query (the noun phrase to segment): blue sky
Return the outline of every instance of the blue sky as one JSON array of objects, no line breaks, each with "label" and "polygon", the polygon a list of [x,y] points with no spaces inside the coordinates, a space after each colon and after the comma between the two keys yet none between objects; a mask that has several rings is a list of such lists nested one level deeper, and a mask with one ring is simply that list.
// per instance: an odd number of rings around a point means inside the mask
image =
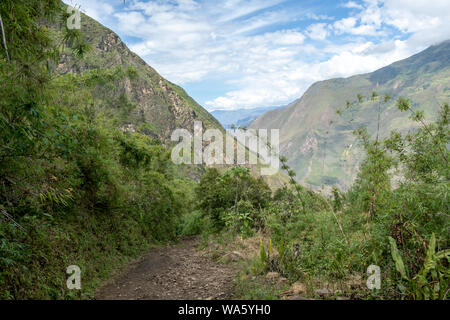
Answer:
[{"label": "blue sky", "polygon": [[313,82],[336,77],[344,77],[372,71],[418,52],[433,44],[450,39],[450,0],[444,0],[219,0],[127,0],[125,4],[120,0],[64,0],[68,4],[81,6],[81,10],[116,32],[128,46],[167,79],[183,87],[192,97],[209,110],[249,108],[284,105],[298,99]]}]

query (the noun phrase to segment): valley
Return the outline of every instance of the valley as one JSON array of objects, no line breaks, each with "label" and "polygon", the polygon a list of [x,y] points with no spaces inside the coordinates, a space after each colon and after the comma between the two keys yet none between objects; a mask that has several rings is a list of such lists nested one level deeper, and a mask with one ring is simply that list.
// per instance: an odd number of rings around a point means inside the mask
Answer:
[{"label": "valley", "polygon": [[[135,37],[123,38],[87,15],[80,13],[80,29],[69,28],[67,5],[59,0],[1,1],[0,24],[3,45],[0,51],[0,300],[417,300],[448,300],[450,289],[449,198],[450,40],[436,43],[423,51],[370,73],[316,82],[299,99],[284,107],[250,108],[230,108],[210,113],[181,87],[164,78],[124,43],[135,41]],[[255,36],[260,42],[283,46],[281,50],[265,51],[256,46],[247,52],[282,64],[283,73],[289,71],[290,48],[312,36],[309,29],[300,34],[288,32]],[[169,8],[197,10],[196,2],[175,2],[161,8],[158,1],[143,9],[141,2],[121,3],[149,14],[149,21]],[[255,94],[240,90],[224,93],[223,106],[242,96],[258,105],[261,97],[271,97],[270,91]],[[241,141],[224,130],[235,126],[244,137]],[[273,151],[270,169],[263,162],[263,151]],[[231,53],[227,56],[236,72],[239,55]],[[244,84],[253,78],[248,76],[240,82],[227,79],[226,84]],[[208,43],[227,40],[210,33]],[[160,50],[150,41],[145,47],[150,53]],[[253,147],[246,146],[252,132],[257,136]],[[246,71],[253,75],[259,67],[250,63]],[[180,50],[175,57],[183,57],[191,52]],[[165,32],[184,30],[178,24]],[[71,286],[81,275],[81,285]],[[171,39],[164,38],[164,45],[171,46]],[[199,54],[210,50],[194,47]],[[179,148],[178,143],[187,142],[187,148]],[[269,80],[270,85],[288,84]],[[284,89],[277,97],[285,98]]]}]

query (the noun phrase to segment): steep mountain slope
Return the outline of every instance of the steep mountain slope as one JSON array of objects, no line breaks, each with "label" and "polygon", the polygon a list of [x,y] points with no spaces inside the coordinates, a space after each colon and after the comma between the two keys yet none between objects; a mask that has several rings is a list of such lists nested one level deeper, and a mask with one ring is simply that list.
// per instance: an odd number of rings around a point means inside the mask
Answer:
[{"label": "steep mountain slope", "polygon": [[[348,187],[356,176],[358,164],[361,160],[361,153],[352,131],[362,126],[366,126],[372,134],[376,133],[379,103],[368,100],[374,90],[380,95],[389,94],[392,98],[388,104],[381,104],[381,118],[380,128],[381,136],[386,136],[393,129],[404,131],[412,129],[415,125],[408,118],[409,114],[399,112],[395,106],[395,100],[401,96],[410,99],[414,108],[425,112],[426,119],[433,119],[440,104],[450,101],[450,41],[446,41],[409,58],[395,63],[372,73],[314,83],[300,99],[281,109],[270,111],[260,117],[251,124],[251,128],[280,128],[280,152],[289,158],[289,163],[297,173],[298,180],[312,187],[337,185],[343,188]],[[365,97],[364,102],[355,104],[346,111],[346,101],[354,102],[358,93]],[[342,116],[335,114],[338,109],[345,110]]]},{"label": "steep mountain slope", "polygon": [[[127,76],[108,92],[108,101],[112,107],[121,107],[121,103],[131,105],[130,112],[123,117],[123,121],[120,125],[129,130],[136,130],[144,124],[146,133],[158,137],[161,141],[166,142],[170,140],[170,136],[175,128],[187,128],[192,132],[195,119],[203,122],[205,127],[211,127],[223,129],[217,120],[190,97],[183,89],[161,77],[158,73],[138,56],[129,50],[121,40],[118,35],[91,18],[83,14],[81,21],[81,32],[92,49],[81,59],[76,59],[68,48],[62,56],[60,63],[57,67],[57,71],[62,74],[69,73],[82,73],[89,70],[103,70],[120,67],[126,70],[132,68],[134,77]],[[55,30],[55,38],[62,38],[62,33]]]},{"label": "steep mountain slope", "polygon": [[[135,132],[136,131],[158,139],[167,145],[173,144],[170,140],[172,132],[178,128],[183,128],[193,133],[194,121],[202,121],[204,129],[215,128],[225,132],[220,123],[207,111],[195,101],[180,87],[166,80],[137,55],[128,49],[119,36],[93,19],[83,14],[81,21],[81,32],[92,49],[81,58],[76,58],[69,47],[65,50],[56,69],[61,74],[71,73],[80,74],[90,71],[107,72],[112,69],[112,73],[119,68],[124,71],[125,77],[112,81],[108,81],[108,90],[96,92],[97,99],[96,103],[116,114],[120,120],[119,126],[124,130]],[[180,175],[198,179],[203,171],[203,166],[195,165],[191,166],[177,166]],[[271,187],[276,188],[282,184],[286,179],[282,173],[277,175],[264,177]],[[63,34],[60,27],[55,27],[53,31],[56,40],[62,40]],[[259,176],[260,165],[248,165],[255,176]],[[231,166],[219,166],[226,169]]]}]

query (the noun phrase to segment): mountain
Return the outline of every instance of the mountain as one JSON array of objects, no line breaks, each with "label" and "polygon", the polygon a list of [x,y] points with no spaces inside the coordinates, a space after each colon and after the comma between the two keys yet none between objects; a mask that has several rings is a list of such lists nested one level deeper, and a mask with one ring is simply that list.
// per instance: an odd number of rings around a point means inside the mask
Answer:
[{"label": "mountain", "polygon": [[[124,112],[123,121],[119,125],[127,130],[135,131],[144,126],[146,134],[156,137],[166,143],[170,140],[171,133],[177,128],[185,128],[192,132],[194,121],[203,121],[205,127],[223,129],[219,122],[201,106],[196,102],[180,87],[166,80],[144,61],[127,47],[115,33],[88,16],[82,14],[81,23],[81,32],[87,43],[91,46],[91,50],[83,56],[83,59],[77,59],[68,47],[62,56],[57,70],[60,74],[71,73],[81,74],[87,71],[112,69],[120,67],[124,70],[133,70],[132,74],[117,82],[105,95],[109,108],[122,107],[129,104],[129,112]],[[61,39],[63,35],[60,28],[55,27],[54,32],[57,39]]]},{"label": "mountain", "polygon": [[255,120],[261,115],[268,111],[273,110],[280,107],[264,107],[262,108],[247,109],[227,110],[217,110],[210,112],[225,128],[229,129],[233,124],[237,127],[247,127]]},{"label": "mountain", "polygon": [[[117,125],[123,130],[135,132],[136,131],[158,139],[166,145],[173,145],[170,140],[172,132],[176,129],[183,128],[193,133],[194,121],[202,121],[205,129],[214,128],[225,131],[220,122],[193,99],[180,87],[165,79],[137,55],[130,50],[115,33],[88,16],[82,14],[81,25],[81,33],[91,48],[80,60],[75,56],[70,48],[66,48],[55,70],[60,74],[83,74],[87,72],[97,72],[100,78],[105,72],[114,74],[118,68],[124,71],[125,77],[113,81],[108,78],[108,90],[100,89],[94,93],[97,98],[96,103],[115,115],[119,114],[120,123]],[[204,166],[177,166],[181,174],[198,180],[204,168]],[[280,186],[287,178],[282,174],[264,177],[265,181],[273,188]],[[53,26],[53,37],[60,42],[65,37],[61,27]],[[259,176],[260,165],[248,165],[253,175]],[[218,166],[225,170],[231,166]],[[250,111],[247,115],[253,115]],[[260,110],[259,114],[265,112]]]},{"label": "mountain", "polygon": [[[407,59],[400,61],[371,73],[344,78],[333,79],[314,83],[302,97],[284,108],[270,111],[261,116],[251,124],[250,128],[280,129],[280,152],[289,159],[289,164],[296,172],[299,181],[313,188],[336,186],[347,189],[356,176],[358,165],[362,159],[361,149],[353,134],[354,130],[365,125],[373,136],[377,132],[378,110],[380,106],[380,136],[386,136],[394,129],[404,132],[412,129],[416,125],[409,118],[409,114],[398,111],[395,104],[399,97],[409,98],[414,109],[424,111],[426,119],[434,119],[440,104],[450,101],[450,40],[438,45],[433,46]],[[388,104],[372,102],[369,98],[374,90],[380,95],[389,94],[392,98]],[[346,103],[356,101],[357,93],[365,97],[362,103],[355,103],[346,111]],[[341,116],[336,114],[336,110],[345,110]]]}]

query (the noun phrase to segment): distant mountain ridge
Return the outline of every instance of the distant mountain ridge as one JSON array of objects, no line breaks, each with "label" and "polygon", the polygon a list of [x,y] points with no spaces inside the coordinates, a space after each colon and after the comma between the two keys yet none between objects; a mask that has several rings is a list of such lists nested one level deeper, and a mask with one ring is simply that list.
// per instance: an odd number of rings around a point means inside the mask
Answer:
[{"label": "distant mountain ridge", "polygon": [[261,115],[268,111],[280,108],[275,106],[271,107],[265,107],[249,109],[225,110],[217,110],[210,112],[225,128],[229,129],[233,125],[237,127],[247,127],[255,120]]},{"label": "distant mountain ridge", "polygon": [[[267,112],[252,123],[250,128],[280,128],[280,152],[289,159],[289,163],[296,172],[299,181],[313,188],[328,187],[335,185],[346,189],[356,176],[358,165],[362,159],[361,151],[353,134],[354,130],[365,125],[372,134],[376,131],[378,105],[369,102],[367,98],[374,90],[381,94],[390,94],[392,98],[390,103],[381,110],[381,132],[384,137],[394,129],[405,132],[415,127],[414,123],[408,119],[409,114],[398,112],[394,102],[401,96],[410,99],[414,108],[425,111],[425,118],[434,119],[440,104],[450,101],[450,40],[433,46],[407,59],[395,63],[371,73],[345,78],[341,78],[318,82],[312,85],[302,97],[284,108]],[[335,113],[339,109],[345,109],[346,101],[355,101],[358,93],[366,97],[364,102],[339,116]]]}]

